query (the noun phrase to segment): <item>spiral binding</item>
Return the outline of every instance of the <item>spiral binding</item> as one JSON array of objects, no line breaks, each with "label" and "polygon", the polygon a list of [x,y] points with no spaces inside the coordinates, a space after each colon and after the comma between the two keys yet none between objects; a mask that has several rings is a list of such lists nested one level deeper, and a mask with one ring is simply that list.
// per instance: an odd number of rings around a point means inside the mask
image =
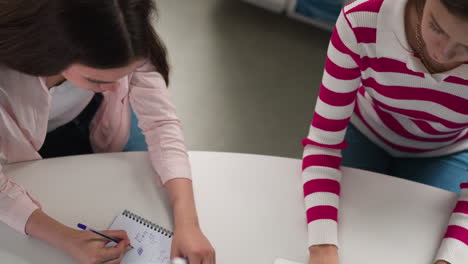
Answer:
[{"label": "spiral binding", "polygon": [[131,219],[165,236],[169,238],[171,238],[173,236],[173,232],[170,231],[146,219],[127,210],[125,210],[122,214],[122,215]]}]

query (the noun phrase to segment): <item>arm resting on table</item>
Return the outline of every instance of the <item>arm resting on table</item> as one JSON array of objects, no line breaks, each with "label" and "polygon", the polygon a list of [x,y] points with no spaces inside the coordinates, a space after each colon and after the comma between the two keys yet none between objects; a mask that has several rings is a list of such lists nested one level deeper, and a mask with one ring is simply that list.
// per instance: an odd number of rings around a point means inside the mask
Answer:
[{"label": "arm resting on table", "polygon": [[38,203],[31,198],[25,189],[14,182],[9,178],[2,172],[2,167],[0,164],[0,220],[16,230],[21,233],[26,234],[25,226],[28,219],[34,211],[40,207],[39,203]]},{"label": "arm resting on table", "polygon": [[461,184],[461,193],[457,204],[450,219],[447,231],[442,241],[441,246],[435,260],[442,260],[452,264],[462,264],[467,263],[468,259],[468,183]]}]

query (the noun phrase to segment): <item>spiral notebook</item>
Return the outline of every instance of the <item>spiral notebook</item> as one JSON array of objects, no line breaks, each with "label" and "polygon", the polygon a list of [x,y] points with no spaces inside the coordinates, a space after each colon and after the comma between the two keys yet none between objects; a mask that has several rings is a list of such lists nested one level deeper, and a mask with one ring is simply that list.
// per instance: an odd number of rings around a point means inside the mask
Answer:
[{"label": "spiral notebook", "polygon": [[127,231],[128,236],[133,247],[125,256],[120,264],[171,264],[170,256],[173,233],[172,232],[133,213],[127,210],[118,215],[108,230],[123,230]]}]

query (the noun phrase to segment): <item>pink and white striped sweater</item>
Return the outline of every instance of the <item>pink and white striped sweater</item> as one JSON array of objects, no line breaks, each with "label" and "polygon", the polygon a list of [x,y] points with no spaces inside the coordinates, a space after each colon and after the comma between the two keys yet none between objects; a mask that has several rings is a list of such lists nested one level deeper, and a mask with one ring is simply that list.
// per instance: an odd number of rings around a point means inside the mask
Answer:
[{"label": "pink and white striped sweater", "polygon": [[[345,136],[347,125],[351,122],[372,141],[395,157],[431,157],[444,155],[468,149],[468,63],[448,72],[431,75],[412,51],[406,37],[405,28],[405,10],[408,0],[357,0],[344,8],[337,22],[330,44],[322,84],[309,134],[303,141],[304,147],[303,172],[304,192],[308,223],[310,245],[327,244],[337,244],[337,228],[341,173],[340,168],[342,149],[346,148]],[[436,258],[453,264],[464,263],[468,260],[468,183],[461,186],[462,190],[460,198],[451,218],[446,234]]]}]

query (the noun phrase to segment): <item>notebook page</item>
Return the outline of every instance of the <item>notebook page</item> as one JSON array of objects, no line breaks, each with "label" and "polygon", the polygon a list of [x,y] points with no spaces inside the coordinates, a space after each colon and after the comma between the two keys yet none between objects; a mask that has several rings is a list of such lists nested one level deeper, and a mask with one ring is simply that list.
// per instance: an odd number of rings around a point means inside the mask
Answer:
[{"label": "notebook page", "polygon": [[122,260],[121,264],[170,264],[170,254],[172,238],[162,232],[164,231],[159,232],[123,214],[119,214],[109,228],[111,230],[126,230],[131,243],[134,248],[129,251]]}]

